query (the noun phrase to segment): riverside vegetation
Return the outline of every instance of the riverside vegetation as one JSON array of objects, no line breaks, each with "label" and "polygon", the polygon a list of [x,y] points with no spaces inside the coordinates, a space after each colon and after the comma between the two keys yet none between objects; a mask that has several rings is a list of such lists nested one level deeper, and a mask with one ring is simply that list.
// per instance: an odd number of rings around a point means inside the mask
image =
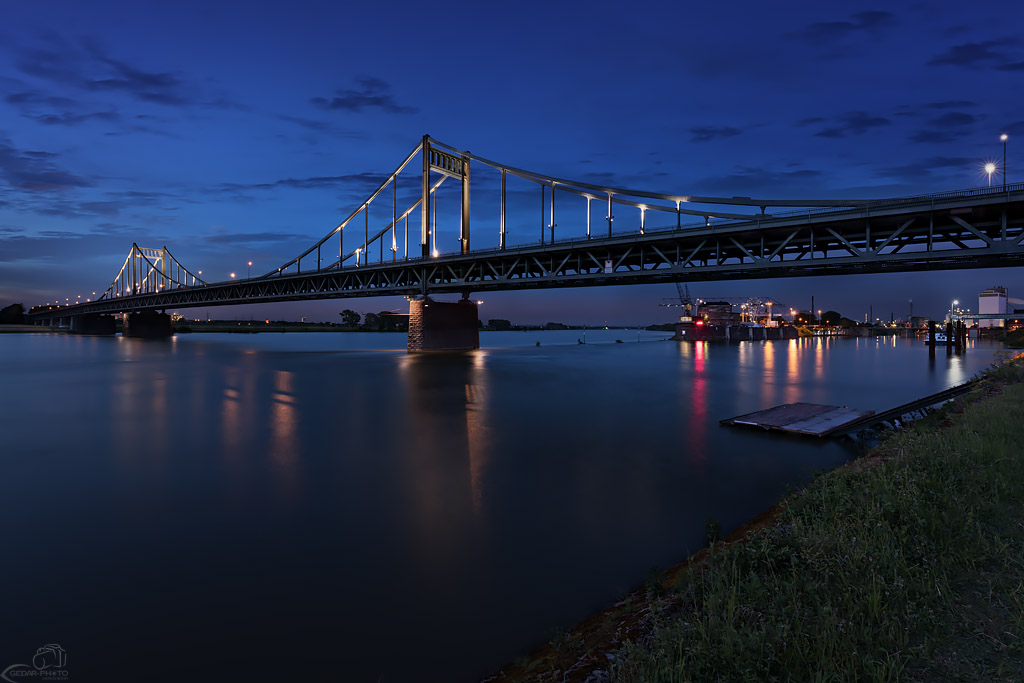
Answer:
[{"label": "riverside vegetation", "polygon": [[490,680],[551,681],[1024,681],[1024,361],[1019,358],[996,365],[977,382],[973,391],[885,441],[862,458],[818,478],[802,492],[794,493],[731,542],[716,542],[679,569],[648,581],[645,587],[573,631],[561,634],[529,659],[525,657]]}]

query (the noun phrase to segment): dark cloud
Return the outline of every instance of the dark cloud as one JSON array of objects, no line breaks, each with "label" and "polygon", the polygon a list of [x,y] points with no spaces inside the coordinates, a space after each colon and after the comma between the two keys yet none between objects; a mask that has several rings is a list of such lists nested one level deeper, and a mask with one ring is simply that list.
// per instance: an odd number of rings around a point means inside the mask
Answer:
[{"label": "dark cloud", "polygon": [[691,136],[691,141],[696,142],[704,142],[733,137],[740,135],[742,132],[739,128],[731,127],[699,126],[690,129]]},{"label": "dark cloud", "polygon": [[56,155],[47,152],[20,150],[14,147],[10,140],[0,139],[0,181],[17,190],[33,192],[48,191],[56,191],[89,186],[89,181],[59,167],[56,161]]},{"label": "dark cloud", "polygon": [[[119,93],[140,101],[175,107],[198,106],[209,108],[248,110],[245,106],[221,96],[213,96],[191,82],[180,72],[147,70],[110,55],[99,41],[90,39],[73,42],[51,33],[41,38],[38,44],[12,46],[15,67],[22,73],[57,84],[96,93]],[[14,98],[21,98],[21,102],[7,101],[16,104],[46,104],[52,107],[70,107],[69,102],[59,103],[57,99],[36,93],[15,93]]]},{"label": "dark cloud", "polygon": [[86,41],[86,49],[96,63],[105,65],[108,72],[101,78],[86,78],[83,82],[85,89],[107,91],[113,90],[124,92],[140,100],[174,106],[179,106],[195,103],[185,92],[185,85],[179,75],[169,72],[147,72],[107,55],[96,41]]},{"label": "dark cloud", "polygon": [[1014,136],[1020,135],[1024,136],[1024,120],[1011,123],[1003,128],[1002,127],[1002,131]]},{"label": "dark cloud", "polygon": [[333,128],[332,124],[326,121],[314,120],[280,114],[275,116],[280,120],[296,124],[306,129],[318,132],[328,132]]},{"label": "dark cloud", "polygon": [[977,106],[977,102],[966,100],[951,100],[947,101],[943,101],[930,103],[924,106],[934,109],[956,109],[973,107]]},{"label": "dark cloud", "polygon": [[[8,206],[12,210],[65,219],[91,220],[98,217],[107,218],[129,214],[134,219],[143,218],[148,222],[164,220],[174,213],[182,203],[192,203],[188,197],[167,192],[149,192],[130,190],[98,192],[93,188],[90,196],[82,198],[71,192],[57,194],[53,192],[42,193],[37,190],[23,190],[11,194],[12,200]],[[140,214],[139,209],[153,209],[144,214]]]},{"label": "dark cloud", "polygon": [[259,233],[228,233],[205,236],[202,239],[207,242],[219,244],[246,244],[280,242],[285,242],[299,240],[306,240],[313,239],[292,233],[280,232],[261,232]]},{"label": "dark cloud", "polygon": [[1006,71],[1024,71],[1024,61],[1019,62],[1004,64],[997,66],[997,70]]},{"label": "dark cloud", "polygon": [[253,190],[270,190],[282,188],[297,189],[320,189],[324,188],[353,189],[360,191],[371,191],[377,188],[386,176],[378,173],[356,173],[337,176],[324,176],[301,178],[287,178],[265,183],[223,183],[207,190],[207,192],[237,194]]},{"label": "dark cloud", "polygon": [[309,131],[347,138],[357,138],[362,137],[362,134],[346,130],[339,127],[328,121],[309,119],[282,114],[274,116],[280,120],[297,125]]},{"label": "dark cloud", "polygon": [[26,90],[19,92],[11,93],[5,96],[4,101],[9,104],[21,106],[40,105],[56,108],[71,108],[77,106],[77,102],[67,97],[57,96],[50,95],[37,90]]},{"label": "dark cloud", "polygon": [[967,43],[950,47],[944,52],[928,61],[927,65],[934,66],[948,65],[969,68],[979,68],[987,66],[992,66],[997,68],[1014,67],[1010,60],[1002,50],[994,49],[1017,45],[1018,40],[1010,38],[975,43]]},{"label": "dark cloud", "polygon": [[910,138],[913,142],[922,143],[947,143],[952,142],[968,134],[968,131],[960,130],[943,130],[925,129],[914,134]]},{"label": "dark cloud", "polygon": [[979,120],[973,115],[960,112],[950,112],[934,119],[929,122],[929,125],[941,128],[958,127],[970,126]]},{"label": "dark cloud", "polygon": [[4,101],[17,109],[23,117],[28,118],[44,125],[76,126],[88,121],[118,122],[121,118],[116,111],[82,111],[87,108],[73,99],[61,96],[55,96],[39,90],[22,90],[11,93],[4,97]]},{"label": "dark cloud", "polygon": [[964,157],[933,157],[903,165],[880,168],[876,173],[876,177],[895,178],[905,181],[912,181],[930,178],[950,169],[967,169],[976,164],[977,160]]},{"label": "dark cloud", "polygon": [[886,118],[871,115],[862,111],[853,111],[838,117],[838,124],[822,129],[814,135],[829,138],[842,138],[851,135],[861,135],[872,129],[889,125],[891,121]]},{"label": "dark cloud", "polygon": [[853,15],[846,21],[823,22],[813,23],[798,31],[788,34],[790,38],[814,45],[826,45],[862,33],[875,33],[896,23],[894,15],[885,11],[865,11]]},{"label": "dark cloud", "polygon": [[820,171],[809,169],[802,169],[790,171],[778,171],[756,167],[745,167],[725,175],[706,178],[697,182],[697,186],[701,191],[736,196],[752,196],[759,193],[770,192],[795,192],[811,195],[823,177]]},{"label": "dark cloud", "polygon": [[357,78],[358,89],[338,89],[332,98],[316,97],[312,98],[310,102],[321,109],[330,110],[345,110],[355,112],[360,112],[365,109],[377,109],[392,113],[417,113],[417,108],[398,104],[390,93],[390,85],[381,79],[370,77]]},{"label": "dark cloud", "polygon": [[98,120],[110,122],[116,122],[120,120],[120,116],[116,112],[104,111],[99,112],[95,112],[76,114],[68,112],[37,115],[26,115],[27,117],[45,125],[54,125],[75,126],[84,122],[92,120]]}]

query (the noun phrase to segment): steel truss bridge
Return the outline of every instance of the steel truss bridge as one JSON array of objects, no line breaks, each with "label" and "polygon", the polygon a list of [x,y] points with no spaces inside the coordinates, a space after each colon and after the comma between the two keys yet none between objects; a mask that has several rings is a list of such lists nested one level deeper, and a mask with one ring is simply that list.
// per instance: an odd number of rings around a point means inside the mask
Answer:
[{"label": "steel truss bridge", "polygon": [[[607,187],[550,176],[489,160],[426,137],[348,217],[313,245],[276,269],[257,277],[208,283],[173,259],[168,250],[133,247],[115,279],[99,299],[60,307],[59,316],[334,298],[481,292],[505,290],[723,280],[1014,266],[1024,264],[1024,183],[881,200],[817,200],[704,197]],[[485,227],[498,233],[497,248],[470,248],[470,168],[486,167],[500,174],[495,221]],[[508,245],[506,184],[509,175],[539,188],[540,222],[530,231],[540,239],[517,245]],[[437,250],[437,192],[448,179],[459,183],[459,252],[443,253]],[[415,200],[400,208],[398,201],[399,174],[419,157]],[[391,208],[390,220],[371,231],[370,206]],[[30,318],[53,318],[55,306],[30,310]],[[569,238],[556,235],[556,218],[570,224]],[[555,210],[571,197],[577,206]],[[413,247],[410,252],[410,218],[413,223]],[[660,216],[659,225],[651,225],[650,216]]]}]

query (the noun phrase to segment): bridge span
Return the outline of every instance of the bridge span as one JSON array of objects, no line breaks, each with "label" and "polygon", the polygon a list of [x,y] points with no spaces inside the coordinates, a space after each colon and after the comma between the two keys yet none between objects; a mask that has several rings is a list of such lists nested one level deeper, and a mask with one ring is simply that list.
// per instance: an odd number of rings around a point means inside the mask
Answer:
[{"label": "bridge span", "polygon": [[[461,151],[426,137],[355,211],[314,245],[276,269],[258,277],[208,283],[177,261],[167,249],[132,248],[116,278],[99,299],[60,307],[34,307],[29,314],[31,320],[227,305],[320,299],[403,295],[413,298],[505,290],[723,280],[1015,266],[1024,264],[1024,183],[880,200],[811,200],[697,197],[597,186],[518,169]],[[482,229],[499,233],[497,248],[470,249],[470,165],[475,162],[501,174],[497,219]],[[507,245],[506,177],[512,175],[540,187],[539,240],[513,246]],[[460,182],[459,252],[443,253],[437,249],[437,193],[446,179]],[[418,198],[398,211],[398,176],[418,154],[422,160]],[[370,235],[370,205],[391,198],[391,220]],[[585,197],[585,211],[564,208],[556,216],[556,196]],[[419,217],[419,246],[410,254],[410,217]],[[569,222],[568,238],[556,236],[556,218]],[[672,216],[670,225],[650,225],[648,215]],[[346,253],[346,229],[350,243],[361,222],[364,229]],[[594,221],[595,204],[606,213]],[[613,216],[625,208],[626,216]]]}]

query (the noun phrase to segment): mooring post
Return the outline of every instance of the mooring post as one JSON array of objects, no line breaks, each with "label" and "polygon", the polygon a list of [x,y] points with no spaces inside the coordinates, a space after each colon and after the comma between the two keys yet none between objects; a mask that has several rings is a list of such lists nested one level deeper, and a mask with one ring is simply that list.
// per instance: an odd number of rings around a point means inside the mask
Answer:
[{"label": "mooring post", "polygon": [[947,355],[951,355],[953,351],[954,341],[953,336],[954,338],[953,322],[951,321],[946,323],[946,345]]},{"label": "mooring post", "polygon": [[933,321],[929,321],[928,343],[929,349],[929,353],[930,357],[934,357],[936,349],[936,323]]}]

